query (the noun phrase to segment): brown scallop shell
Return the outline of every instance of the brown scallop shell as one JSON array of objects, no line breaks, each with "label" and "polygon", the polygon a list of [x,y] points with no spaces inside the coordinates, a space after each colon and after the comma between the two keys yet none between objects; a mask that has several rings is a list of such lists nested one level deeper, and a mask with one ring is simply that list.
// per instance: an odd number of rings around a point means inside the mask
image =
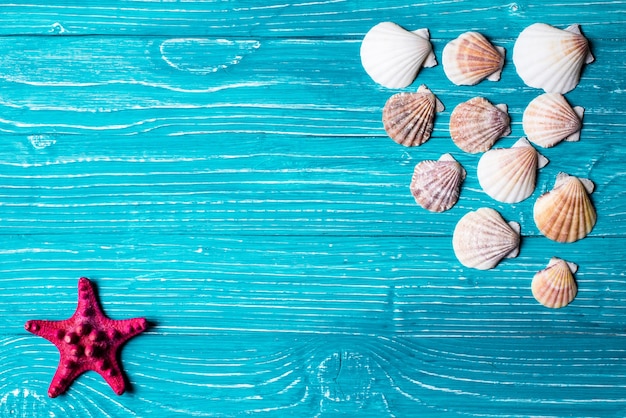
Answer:
[{"label": "brown scallop shell", "polygon": [[503,104],[494,105],[484,98],[480,97],[475,97],[456,106],[450,117],[449,128],[452,139],[459,148],[469,153],[475,153],[484,152],[490,149],[497,140],[502,137],[510,134],[510,120],[507,110],[507,106]]},{"label": "brown scallop shell", "polygon": [[442,212],[451,208],[455,205],[459,198],[461,185],[466,176],[466,170],[449,154],[444,154],[438,161],[430,160],[423,161],[416,165],[414,171],[410,187],[411,192],[417,203],[425,209],[434,212]]},{"label": "brown scallop shell", "polygon": [[549,262],[546,268],[535,274],[531,286],[532,293],[536,300],[543,305],[549,308],[560,308],[565,306],[574,300],[578,289],[576,281],[573,274],[578,270],[576,264],[554,257]]}]

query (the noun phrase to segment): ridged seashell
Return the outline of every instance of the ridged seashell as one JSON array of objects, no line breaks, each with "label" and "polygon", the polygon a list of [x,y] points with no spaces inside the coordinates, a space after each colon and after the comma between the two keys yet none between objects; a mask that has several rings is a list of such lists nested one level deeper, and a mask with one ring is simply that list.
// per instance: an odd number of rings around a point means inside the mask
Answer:
[{"label": "ridged seashell", "polygon": [[387,88],[403,88],[409,86],[414,80],[422,67],[434,67],[437,63],[430,41],[428,29],[421,29],[411,32],[392,22],[383,22],[376,25],[369,30],[363,39],[360,50],[361,62],[368,75],[376,82]]},{"label": "ridged seashell", "polygon": [[503,104],[494,105],[484,98],[480,97],[475,97],[456,106],[450,116],[449,129],[451,137],[455,144],[461,149],[469,153],[477,153],[486,151],[491,148],[498,139],[511,133],[510,120],[507,110],[507,106]]},{"label": "ridged seashell", "polygon": [[467,32],[462,34],[457,38],[450,42],[444,47],[442,55],[442,62],[445,74],[455,85],[474,85],[485,79],[492,81],[498,81],[504,64],[505,50],[503,47],[497,47],[493,45],[481,34],[477,32]]},{"label": "ridged seashell", "polygon": [[494,268],[503,258],[512,258],[518,256],[520,241],[520,227],[518,223],[514,222],[507,223],[496,210],[488,208],[481,208],[463,216],[456,225],[453,235],[453,247],[456,257],[464,266],[483,270]]},{"label": "ridged seashell", "polygon": [[566,93],[575,88],[579,81],[582,68],[584,64],[593,62],[594,58],[590,51],[587,39],[581,34],[579,25],[572,25],[564,30],[541,23],[535,23],[522,31],[515,43],[513,51],[513,60],[518,74],[528,86],[543,89],[547,92]]},{"label": "ridged seashell", "polygon": [[425,85],[421,85],[418,89],[416,93],[409,93],[405,92],[395,94],[388,99],[383,109],[383,123],[386,133],[396,142],[405,146],[419,146],[429,139],[433,129],[435,113],[443,111],[443,105],[429,89]]},{"label": "ridged seashell", "polygon": [[523,128],[525,133],[530,141],[543,147],[552,147],[562,140],[574,142],[579,140],[582,123],[584,108],[577,106],[572,108],[567,101],[564,96],[558,93],[546,93],[537,97],[530,102],[523,114]]},{"label": "ridged seashell", "polygon": [[576,264],[554,257],[549,262],[546,268],[536,273],[532,281],[531,287],[532,293],[536,300],[543,305],[549,308],[560,308],[569,304],[576,296],[578,287],[573,274],[577,271],[578,267]]},{"label": "ridged seashell", "polygon": [[502,148],[489,150],[480,159],[477,168],[477,177],[482,188],[489,196],[498,201],[508,203],[514,203],[522,201],[531,195],[535,189],[537,170],[543,167],[548,163],[547,159],[536,151],[525,138],[521,138],[510,148],[506,149]]},{"label": "ridged seashell", "polygon": [[455,205],[459,198],[461,185],[466,176],[466,170],[449,154],[444,154],[437,161],[431,160],[422,161],[415,166],[410,187],[411,192],[417,203],[425,209],[434,212],[442,212],[449,209]]},{"label": "ridged seashell", "polygon": [[548,238],[558,242],[573,242],[583,238],[592,230],[596,222],[597,215],[589,196],[593,192],[594,184],[590,180],[576,177],[560,172],[557,176],[554,188],[538,198],[534,206],[534,221],[540,232]]}]

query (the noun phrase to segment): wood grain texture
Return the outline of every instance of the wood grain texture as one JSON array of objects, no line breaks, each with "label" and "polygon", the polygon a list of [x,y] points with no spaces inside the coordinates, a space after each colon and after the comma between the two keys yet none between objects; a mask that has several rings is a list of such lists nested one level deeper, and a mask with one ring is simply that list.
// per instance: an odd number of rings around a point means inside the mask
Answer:
[{"label": "wood grain texture", "polygon": [[[463,1],[390,2],[329,0],[320,2],[214,1],[160,2],[153,1],[0,3],[0,234],[0,416],[149,416],[382,416],[595,417],[621,416],[626,407],[625,321],[626,291],[626,194],[625,27],[626,2],[477,2]],[[538,187],[529,199],[513,205],[494,202],[481,189],[475,176],[479,155],[464,154],[452,142],[447,128],[455,105],[478,95],[509,106],[513,132],[495,145],[507,148],[523,135],[521,113],[539,91],[523,86],[511,60],[514,39],[523,28],[539,20],[560,27],[579,22],[597,60],[585,68],[579,87],[566,95],[571,104],[586,107],[581,141],[540,150],[551,162],[539,172]],[[389,140],[382,127],[380,110],[393,91],[372,83],[359,62],[360,39],[371,26],[387,19],[411,29],[429,27],[437,58],[447,42],[466,30],[477,30],[508,50],[501,81],[457,88],[446,79],[441,65],[423,70],[408,92],[425,82],[447,108],[437,116],[432,139],[419,148],[407,149]],[[97,286],[104,310],[113,319],[146,316],[151,329],[128,343],[121,357],[132,390],[118,398],[95,372],[81,376],[66,395],[52,400],[45,395],[59,358],[55,346],[22,330],[26,319],[63,319],[74,313],[77,277],[89,276]],[[598,222],[589,237],[573,244],[558,244],[541,237],[531,217],[534,200],[549,189],[560,171],[594,180]],[[451,243],[454,225],[464,213],[486,206],[499,210],[505,218],[522,224],[521,254],[486,272],[464,268],[454,256]],[[457,205],[447,213],[431,214],[416,205],[408,189],[413,168],[420,160],[437,158],[450,151],[469,172]],[[569,307],[556,311],[543,308],[531,297],[530,280],[554,255],[578,263],[579,295]]]}]

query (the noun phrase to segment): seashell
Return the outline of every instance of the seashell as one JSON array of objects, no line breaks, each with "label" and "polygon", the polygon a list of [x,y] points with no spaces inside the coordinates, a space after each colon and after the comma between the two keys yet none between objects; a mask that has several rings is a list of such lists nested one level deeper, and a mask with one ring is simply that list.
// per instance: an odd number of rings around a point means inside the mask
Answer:
[{"label": "seashell", "polygon": [[582,123],[584,108],[577,106],[572,108],[567,101],[564,96],[558,93],[546,93],[537,97],[530,102],[523,114],[523,128],[529,140],[534,143],[543,147],[552,147],[562,140],[574,142],[579,140]]},{"label": "seashell", "polygon": [[449,128],[451,137],[455,144],[461,149],[469,153],[477,153],[486,151],[491,148],[498,138],[511,134],[510,121],[506,104],[493,105],[487,100],[481,97],[475,97],[456,106],[450,117]]},{"label": "seashell", "polygon": [[518,74],[529,87],[542,88],[545,92],[566,93],[575,88],[579,81],[582,68],[584,64],[593,62],[594,58],[590,51],[587,39],[581,34],[579,25],[572,25],[564,30],[541,23],[536,23],[524,29],[516,40],[513,51],[513,60]]},{"label": "seashell", "polygon": [[505,50],[503,47],[497,47],[493,45],[481,34],[477,32],[466,32],[447,44],[443,49],[442,60],[444,71],[449,80],[458,85],[474,85],[485,79],[492,81],[498,81],[504,64]]},{"label": "seashell", "polygon": [[584,238],[593,228],[596,222],[597,215],[589,196],[593,192],[594,184],[590,180],[576,177],[560,172],[557,176],[554,188],[538,198],[534,206],[534,221],[540,232],[548,238],[558,242],[569,243]]},{"label": "seashell", "polygon": [[392,22],[383,22],[376,25],[369,30],[363,39],[360,50],[361,62],[368,75],[377,83],[388,88],[403,88],[409,86],[414,80],[422,67],[434,67],[437,63],[430,41],[428,29],[421,29],[411,32]]},{"label": "seashell", "polygon": [[383,124],[386,132],[394,141],[405,146],[419,146],[429,139],[433,129],[435,113],[443,111],[443,105],[429,89],[425,85],[421,85],[418,89],[416,93],[399,93],[392,96],[388,99],[383,109]]},{"label": "seashell", "polygon": [[532,281],[531,287],[532,293],[536,300],[543,305],[549,308],[560,308],[569,304],[575,297],[577,293],[577,284],[573,274],[577,271],[578,267],[576,264],[554,257],[549,262],[546,268],[536,273]]},{"label": "seashell", "polygon": [[507,223],[496,210],[488,208],[481,208],[463,216],[456,225],[453,235],[453,247],[456,257],[464,266],[483,270],[494,268],[503,258],[512,258],[518,256],[520,241],[520,227],[518,223],[514,222]]},{"label": "seashell", "polygon": [[548,162],[546,158],[538,153],[530,144],[526,138],[521,138],[510,148],[494,149],[486,152],[479,161],[477,168],[477,174],[480,185],[489,196],[498,201],[506,203],[517,203],[529,197],[535,190],[537,169],[544,167]]},{"label": "seashell", "polygon": [[442,212],[449,209],[455,205],[459,198],[461,185],[466,176],[466,170],[449,154],[444,154],[437,161],[431,160],[422,161],[415,166],[410,187],[411,192],[417,203],[425,209],[434,212]]}]

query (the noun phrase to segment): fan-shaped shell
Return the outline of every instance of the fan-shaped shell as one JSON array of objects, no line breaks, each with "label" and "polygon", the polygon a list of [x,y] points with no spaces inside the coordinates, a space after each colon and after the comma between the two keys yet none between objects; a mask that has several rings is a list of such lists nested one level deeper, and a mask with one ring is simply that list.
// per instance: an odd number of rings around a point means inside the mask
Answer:
[{"label": "fan-shaped shell", "polygon": [[417,203],[425,209],[434,212],[442,212],[451,208],[455,205],[459,198],[461,185],[466,176],[466,170],[449,154],[444,154],[438,161],[428,160],[418,163],[415,167],[410,186],[411,192]]},{"label": "fan-shaped shell", "polygon": [[455,144],[461,149],[469,153],[477,153],[486,151],[491,148],[497,139],[510,134],[510,119],[508,114],[506,105],[500,104],[495,106],[483,97],[475,97],[456,106],[450,117],[449,128],[451,137]]},{"label": "fan-shaped shell", "polygon": [[549,308],[560,308],[565,306],[574,300],[578,289],[574,274],[577,270],[577,265],[558,258],[553,257],[546,268],[535,274],[531,286],[532,293],[536,300],[543,305]]},{"label": "fan-shaped shell", "polygon": [[542,147],[551,147],[563,140],[568,141],[578,141],[580,136],[580,131],[582,127],[582,118],[585,110],[581,107],[576,107],[572,108],[564,97],[558,93],[546,93],[537,97],[530,102],[523,114],[523,128],[525,133],[530,141]]},{"label": "fan-shaped shell", "polygon": [[436,97],[425,85],[419,87],[416,93],[409,93],[405,92],[396,94],[390,97],[387,101],[383,109],[383,124],[386,132],[394,141],[405,146],[419,146],[429,139],[433,129],[435,113],[443,110],[443,105]]},{"label": "fan-shaped shell", "polygon": [[492,81],[499,81],[504,62],[505,49],[501,47],[497,47],[493,45],[481,34],[477,32],[466,32],[447,44],[443,49],[442,58],[442,62],[445,74],[455,85],[474,85],[485,79]]},{"label": "fan-shaped shell", "polygon": [[496,210],[488,208],[481,208],[463,216],[456,225],[453,235],[453,247],[456,257],[464,266],[483,270],[494,268],[503,258],[515,257],[519,254],[520,236],[520,225],[514,222],[507,223]]},{"label": "fan-shaped shell", "polygon": [[583,64],[592,62],[594,58],[590,51],[587,39],[581,34],[579,25],[573,25],[564,30],[541,23],[535,23],[522,31],[515,43],[513,51],[513,60],[518,74],[528,86],[543,89],[547,92],[566,93],[575,88],[579,81]]},{"label": "fan-shaped shell", "polygon": [[583,238],[592,230],[596,222],[597,215],[589,196],[593,191],[594,185],[589,179],[582,179],[559,172],[553,189],[539,197],[534,206],[534,221],[540,232],[548,238],[558,242],[573,242]]},{"label": "fan-shaped shell", "polygon": [[531,195],[535,189],[537,169],[546,165],[548,160],[537,152],[525,138],[521,138],[510,148],[506,149],[502,148],[489,150],[480,159],[477,168],[477,174],[480,185],[489,196],[498,201],[508,203],[514,203],[522,201]]},{"label": "fan-shaped shell", "polygon": [[437,64],[429,38],[429,31],[425,29],[420,29],[413,32],[407,30],[392,22],[383,22],[376,25],[369,30],[363,39],[360,50],[361,61],[365,70],[374,81],[388,88],[403,88],[409,86],[414,80],[422,67],[431,67]]}]

